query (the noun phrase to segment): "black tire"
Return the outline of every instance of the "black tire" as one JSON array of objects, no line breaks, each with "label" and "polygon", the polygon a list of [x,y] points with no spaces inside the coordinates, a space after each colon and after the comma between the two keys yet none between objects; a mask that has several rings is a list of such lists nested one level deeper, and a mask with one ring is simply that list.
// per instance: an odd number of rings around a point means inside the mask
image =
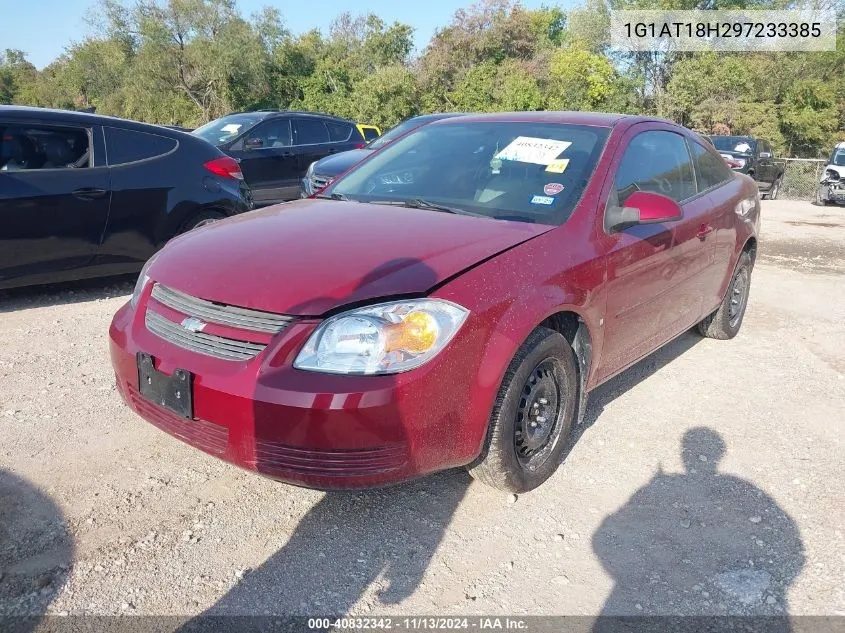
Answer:
[{"label": "black tire", "polygon": [[828,200],[822,198],[818,189],[817,187],[815,202],[818,206],[827,206],[829,202]]},{"label": "black tire", "polygon": [[486,484],[507,492],[520,493],[534,489],[547,480],[557,469],[575,419],[579,385],[575,357],[572,349],[562,334],[541,326],[533,332],[519,349],[508,367],[494,405],[489,424],[487,441],[481,458],[467,468],[472,476]]},{"label": "black tire", "polygon": [[740,329],[749,298],[752,267],[751,257],[747,252],[743,252],[740,257],[724,299],[718,309],[699,323],[696,327],[702,336],[721,340],[727,340],[736,336]]},{"label": "black tire", "polygon": [[216,211],[203,211],[188,219],[179,230],[179,234],[182,234],[199,227],[207,225],[227,217],[223,214]]}]

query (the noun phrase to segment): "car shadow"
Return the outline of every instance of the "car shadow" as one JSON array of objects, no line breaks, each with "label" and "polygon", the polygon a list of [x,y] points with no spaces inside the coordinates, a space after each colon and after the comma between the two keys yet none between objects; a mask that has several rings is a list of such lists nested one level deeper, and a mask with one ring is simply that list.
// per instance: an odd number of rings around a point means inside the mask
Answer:
[{"label": "car shadow", "polygon": [[42,616],[65,582],[74,557],[74,545],[65,518],[56,503],[34,485],[0,468],[0,617],[25,616],[5,621],[15,633],[25,633],[36,629]]},{"label": "car shadow", "polygon": [[594,424],[598,421],[606,406],[687,352],[703,340],[699,334],[692,330],[688,331],[590,392],[588,397],[587,406],[583,420],[573,430],[564,453],[564,459],[569,454],[583,434]]},{"label": "car shadow", "polygon": [[[787,590],[805,564],[804,548],[797,524],[774,500],[750,481],[719,471],[719,463],[728,448],[720,435],[711,428],[699,427],[686,431],[681,444],[684,473],[658,472],[615,513],[607,517],[593,535],[592,544],[594,552],[615,583],[604,607],[593,631],[601,632],[625,630],[626,616],[685,616],[687,626],[700,627],[706,622],[691,616],[722,616],[755,616],[765,631],[789,632]],[[677,625],[675,630],[693,630]]]},{"label": "car shadow", "polygon": [[[245,576],[210,608],[183,626],[185,632],[228,626],[227,618],[234,615],[267,616],[342,616],[354,611],[359,614],[401,603],[418,589],[453,517],[473,480],[464,470],[450,470],[394,486],[358,491],[328,491],[303,517],[283,547]],[[310,410],[293,411],[283,420],[278,419],[278,409],[254,398],[254,439],[248,436],[241,445],[253,444],[251,460],[257,471],[274,477],[294,479],[306,472],[327,488],[343,487],[343,473],[355,472],[362,477],[395,467],[397,473],[415,472],[420,454],[436,450],[426,445],[412,449],[416,431],[406,423],[405,407],[420,405],[372,394],[389,394],[395,384],[396,374],[373,376],[378,391],[344,394],[343,389],[359,382],[324,380],[325,384],[336,384],[337,393],[314,394]],[[361,288],[390,287],[392,275],[413,275],[421,287],[436,284],[436,273],[417,259],[386,260],[343,293],[351,297]],[[428,425],[434,429],[449,427],[455,402],[441,407],[434,401],[426,403],[433,413]],[[302,306],[344,304],[335,297],[314,298]],[[303,372],[284,366],[279,372],[294,371],[300,374],[287,377],[294,385]],[[258,630],[271,625],[260,618],[251,624]],[[295,305],[289,312],[297,314],[301,308]],[[337,441],[345,442],[343,450],[338,450]],[[354,441],[361,450],[346,445]],[[384,457],[372,456],[382,450]]]},{"label": "car shadow", "polygon": [[0,290],[0,314],[35,308],[72,304],[113,298],[131,295],[138,274],[127,274],[117,276],[18,288]]}]

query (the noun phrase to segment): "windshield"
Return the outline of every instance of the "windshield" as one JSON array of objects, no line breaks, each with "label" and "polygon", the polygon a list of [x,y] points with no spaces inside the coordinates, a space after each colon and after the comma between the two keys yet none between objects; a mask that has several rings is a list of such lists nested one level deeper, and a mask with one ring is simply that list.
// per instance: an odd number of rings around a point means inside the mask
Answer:
[{"label": "windshield", "polygon": [[420,127],[355,168],[328,188],[324,195],[370,203],[387,203],[428,208],[438,207],[440,211],[481,215],[492,218],[547,224],[560,224],[569,217],[593,173],[610,128],[548,123],[482,121],[478,122],[460,122],[456,121]]},{"label": "windshield", "polygon": [[370,143],[366,146],[369,149],[377,150],[410,131],[411,130],[424,124],[414,119],[410,119],[398,124]]},{"label": "windshield", "polygon": [[743,153],[752,153],[755,145],[754,140],[746,137],[726,136],[711,136],[710,138],[716,150]]},{"label": "windshield", "polygon": [[252,127],[262,119],[262,115],[248,114],[236,114],[225,116],[210,122],[194,130],[192,134],[196,135],[213,144],[219,146],[233,139]]},{"label": "windshield", "polygon": [[836,149],[832,155],[830,160],[830,164],[837,166],[845,166],[845,148],[841,149]]}]

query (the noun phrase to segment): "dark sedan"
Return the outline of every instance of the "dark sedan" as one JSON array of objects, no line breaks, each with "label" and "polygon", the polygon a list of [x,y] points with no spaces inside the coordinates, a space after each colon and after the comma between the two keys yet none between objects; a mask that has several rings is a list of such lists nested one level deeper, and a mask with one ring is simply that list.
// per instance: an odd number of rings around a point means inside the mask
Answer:
[{"label": "dark sedan", "polygon": [[179,233],[251,209],[251,196],[238,164],[212,145],[189,134],[163,127],[92,114],[36,108],[0,106],[0,288],[6,288],[135,272],[168,240]]},{"label": "dark sedan", "polygon": [[385,133],[368,144],[364,148],[347,151],[323,158],[310,164],[305,176],[301,183],[301,198],[309,197],[332,182],[335,178],[368,156],[374,151],[379,149],[396,139],[427,123],[443,119],[462,115],[462,113],[440,113],[418,116],[407,119],[392,128]]}]

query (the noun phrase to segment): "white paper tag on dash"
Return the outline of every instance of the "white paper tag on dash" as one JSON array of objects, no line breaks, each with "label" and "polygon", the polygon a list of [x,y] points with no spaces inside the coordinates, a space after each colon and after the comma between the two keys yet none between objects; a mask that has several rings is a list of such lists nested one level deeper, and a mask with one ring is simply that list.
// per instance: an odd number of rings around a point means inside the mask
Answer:
[{"label": "white paper tag on dash", "polygon": [[221,128],[221,132],[237,133],[238,131],[242,126],[241,124],[227,124]]},{"label": "white paper tag on dash", "polygon": [[572,142],[521,136],[515,139],[494,157],[498,159],[543,165],[548,165],[570,146]]}]

